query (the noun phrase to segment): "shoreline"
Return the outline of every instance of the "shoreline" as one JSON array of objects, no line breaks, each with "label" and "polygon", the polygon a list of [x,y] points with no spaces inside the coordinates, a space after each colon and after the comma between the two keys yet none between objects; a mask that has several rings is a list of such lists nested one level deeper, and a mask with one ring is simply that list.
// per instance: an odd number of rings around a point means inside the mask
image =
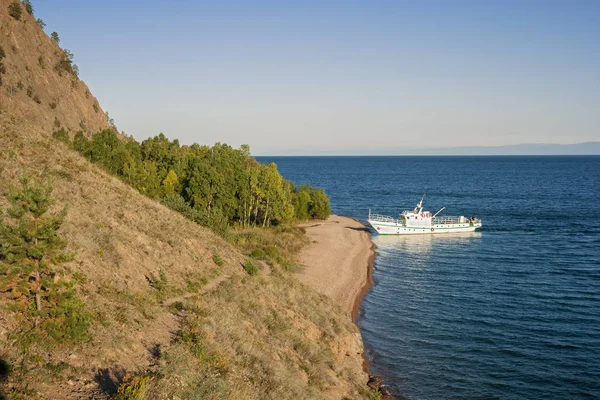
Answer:
[{"label": "shoreline", "polygon": [[[377,379],[370,370],[370,363],[366,356],[364,343],[357,322],[361,302],[374,283],[373,279],[375,252],[376,246],[371,239],[369,228],[359,221],[353,218],[335,215],[331,215],[326,221],[311,221],[297,226],[304,228],[311,243],[300,252],[300,260],[305,267],[304,271],[298,274],[299,279],[314,289],[332,298],[349,316],[359,332],[361,349],[362,369],[369,379],[369,385],[373,379]],[[351,293],[350,302],[347,296],[340,295],[340,291],[347,294]],[[332,276],[337,278],[335,284],[331,284]],[[350,251],[352,249],[361,255],[357,256]],[[378,388],[382,385],[379,377]],[[348,276],[342,276],[346,272]]]},{"label": "shoreline", "polygon": [[356,324],[361,300],[373,284],[372,277],[375,254],[375,245],[371,240],[368,228],[356,219],[342,216],[332,215],[325,221],[312,221],[298,225],[306,230],[306,234],[311,242],[300,253],[299,258],[305,269],[298,274],[301,281],[333,299]]}]

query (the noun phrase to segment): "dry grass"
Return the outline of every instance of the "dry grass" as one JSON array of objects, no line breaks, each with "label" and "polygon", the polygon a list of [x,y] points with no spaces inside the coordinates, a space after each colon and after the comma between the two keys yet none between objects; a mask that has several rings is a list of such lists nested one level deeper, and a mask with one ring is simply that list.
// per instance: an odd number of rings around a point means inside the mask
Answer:
[{"label": "dry grass", "polygon": [[230,232],[228,238],[230,242],[245,254],[258,260],[263,260],[267,262],[272,266],[280,266],[287,270],[295,270],[299,268],[296,260],[298,252],[309,242],[304,229],[293,226],[276,226],[278,227],[237,229]]},{"label": "dry grass", "polygon": [[[71,347],[51,347],[43,343],[34,343],[26,352],[13,342],[18,321],[11,313],[0,311],[0,351],[14,368],[8,379],[14,390],[25,398],[103,398],[116,391],[126,375],[134,383],[143,378],[145,398],[290,398],[361,398],[366,396],[364,374],[361,369],[360,340],[356,327],[330,300],[301,284],[283,268],[274,268],[271,275],[248,276],[241,267],[247,257],[220,237],[139,193],[89,163],[61,142],[49,138],[24,121],[0,113],[0,208],[5,205],[3,195],[7,186],[15,183],[23,170],[50,175],[55,185],[56,207],[69,206],[63,231],[77,257],[66,265],[66,277],[77,280],[79,293],[94,316],[91,341]],[[247,255],[259,248],[272,265],[292,266],[294,255],[306,240],[301,230],[289,228],[233,232],[232,239]],[[187,297],[169,306],[161,305],[162,299],[200,290],[208,287],[197,297]],[[0,310],[10,300],[0,295]]]}]

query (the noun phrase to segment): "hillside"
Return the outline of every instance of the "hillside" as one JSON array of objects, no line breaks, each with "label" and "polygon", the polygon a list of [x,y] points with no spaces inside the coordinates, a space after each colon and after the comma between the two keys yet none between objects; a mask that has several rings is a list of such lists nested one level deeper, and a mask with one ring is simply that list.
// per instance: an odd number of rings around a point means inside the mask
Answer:
[{"label": "hillside", "polygon": [[[0,218],[8,220],[9,192],[19,187],[19,176],[48,177],[54,186],[52,214],[66,208],[66,216],[59,232],[72,256],[58,264],[50,278],[72,291],[75,300],[53,320],[55,324],[37,326],[36,310],[24,309],[15,290],[0,291],[0,399],[176,399],[313,399],[368,398],[367,376],[362,369],[362,343],[357,327],[330,299],[301,284],[293,273],[275,263],[262,265],[261,273],[250,275],[244,270],[249,258],[223,238],[144,195],[84,158],[65,143],[53,139],[50,133],[60,126],[73,131],[84,130],[88,135],[106,127],[104,115],[84,83],[71,74],[53,68],[61,59],[61,50],[43,32],[35,20],[23,10],[20,22],[7,14],[10,1],[0,0],[0,44],[5,52],[0,99]],[[280,227],[267,232],[285,240],[301,242],[293,228]],[[9,260],[0,253],[0,275],[9,273]],[[237,244],[247,255],[253,243],[241,236]],[[80,307],[80,321],[64,319],[74,307]],[[70,336],[63,335],[67,326],[76,328]],[[18,86],[32,87],[32,96]],[[56,108],[47,105],[56,98]],[[41,55],[46,67],[37,61]]]},{"label": "hillside", "polygon": [[0,61],[4,67],[0,73],[0,110],[25,119],[30,123],[48,134],[59,127],[63,127],[74,132],[83,131],[88,135],[108,127],[105,115],[97,99],[93,96],[85,83],[73,71],[64,52],[41,28],[34,17],[23,10],[19,21],[7,14],[11,0],[0,0],[0,43],[4,56]]}]

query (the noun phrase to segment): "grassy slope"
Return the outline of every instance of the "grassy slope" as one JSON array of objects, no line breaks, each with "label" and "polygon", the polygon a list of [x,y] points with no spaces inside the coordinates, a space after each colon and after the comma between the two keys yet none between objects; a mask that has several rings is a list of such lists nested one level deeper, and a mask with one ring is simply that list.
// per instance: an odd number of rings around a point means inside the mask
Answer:
[{"label": "grassy slope", "polygon": [[[145,386],[146,398],[294,398],[361,398],[368,395],[365,387],[366,375],[361,371],[360,338],[357,329],[329,299],[300,284],[294,276],[277,268],[272,273],[249,277],[241,268],[244,256],[218,236],[149,199],[89,163],[65,145],[47,137],[27,122],[3,112],[0,116],[0,204],[5,205],[4,197],[7,186],[16,182],[24,167],[36,173],[44,172],[54,180],[58,208],[69,204],[68,216],[62,232],[78,256],[68,266],[69,274],[80,279],[79,292],[94,315],[93,336],[89,342],[70,347],[37,343],[25,353],[10,334],[18,328],[17,320],[4,307],[9,299],[0,293],[0,356],[14,366],[4,390],[9,398],[18,393],[28,393],[35,398],[101,398],[114,391],[126,376],[148,376]],[[148,284],[147,275],[158,275],[161,268],[167,276],[168,286],[159,292]],[[162,300],[195,292],[201,293],[168,306],[160,305]],[[212,259],[217,253],[226,263],[218,267]]]}]

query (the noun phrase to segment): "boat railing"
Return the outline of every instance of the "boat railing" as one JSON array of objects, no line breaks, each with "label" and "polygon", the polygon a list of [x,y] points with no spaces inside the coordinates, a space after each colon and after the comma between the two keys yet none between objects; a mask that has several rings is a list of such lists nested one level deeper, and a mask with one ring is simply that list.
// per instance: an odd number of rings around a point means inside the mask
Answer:
[{"label": "boat railing", "polygon": [[369,213],[369,219],[375,221],[382,222],[395,223],[398,221],[392,217],[384,215],[376,214],[371,213],[370,215]]},{"label": "boat railing", "polygon": [[[435,224],[456,224],[461,223],[461,218],[457,216],[440,216],[438,217],[433,217],[432,219],[432,223]],[[462,223],[469,221],[466,218]]]}]

